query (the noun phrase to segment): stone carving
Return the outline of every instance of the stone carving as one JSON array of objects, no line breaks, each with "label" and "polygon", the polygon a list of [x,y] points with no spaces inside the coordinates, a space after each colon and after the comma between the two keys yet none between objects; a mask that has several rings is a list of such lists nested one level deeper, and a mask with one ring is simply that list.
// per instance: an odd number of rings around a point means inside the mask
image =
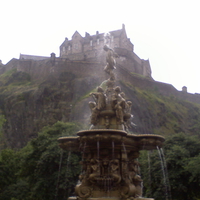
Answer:
[{"label": "stone carving", "polygon": [[114,77],[110,77],[107,81],[106,84],[107,88],[105,93],[107,94],[105,95],[111,96],[109,94],[114,90],[115,82],[115,81]]},{"label": "stone carving", "polygon": [[92,95],[96,103],[96,109],[100,111],[101,110],[105,108],[106,102],[106,98],[104,94],[104,90],[100,87],[98,87],[97,90],[97,92],[90,93],[91,97]]},{"label": "stone carving", "polygon": [[89,104],[90,109],[92,114],[91,115],[91,124],[96,125],[97,123],[97,118],[99,114],[100,111],[97,109],[96,104],[95,102],[90,101]]},{"label": "stone carving", "polygon": [[100,175],[100,171],[99,160],[95,159],[91,159],[90,164],[91,170],[91,174],[89,176],[89,181],[93,183],[95,183]]},{"label": "stone carving", "polygon": [[116,88],[114,88],[115,93],[113,95],[113,106],[116,113],[116,116],[119,121],[120,124],[123,124],[124,122],[124,111],[126,107],[126,102],[124,98],[122,97],[121,93],[121,89],[118,85]]},{"label": "stone carving", "polygon": [[100,112],[100,111],[104,109],[106,105],[106,95],[104,94],[104,90],[100,87],[98,87],[97,90],[97,92],[90,93],[90,96],[94,96],[93,97],[95,101],[96,102],[91,102],[90,100],[89,105],[92,115],[91,113],[91,124],[96,125],[97,123],[97,118]]},{"label": "stone carving", "polygon": [[131,101],[127,101],[126,103],[126,107],[124,117],[124,123],[126,131],[129,131],[127,130],[133,126],[131,126],[132,124],[135,125],[135,124],[132,123],[131,120],[133,117],[133,115],[131,113],[132,102]]},{"label": "stone carving", "polygon": [[92,190],[90,185],[89,185],[87,181],[83,180],[82,179],[82,183],[77,185],[76,184],[75,190],[76,194],[80,197],[78,198],[82,198],[84,199],[90,197],[91,195]]},{"label": "stone carving", "polygon": [[109,78],[106,83],[107,87],[105,91],[100,87],[97,88],[97,92],[94,92],[90,94],[94,99],[94,102],[89,101],[89,105],[91,112],[91,119],[92,129],[94,129],[98,127],[101,128],[105,128],[107,129],[112,128],[124,130],[128,131],[128,127],[129,129],[131,127],[131,123],[130,119],[132,115],[131,114],[131,103],[130,101],[126,101],[124,92],[121,92],[121,88],[118,86],[115,87],[115,76],[113,72],[113,71],[116,67],[116,63],[115,58],[119,56],[110,48],[106,45],[105,44],[104,49],[107,53],[106,60],[107,63],[104,69],[106,73],[108,73],[110,77]]},{"label": "stone carving", "polygon": [[136,192],[135,193],[136,197],[141,197],[142,195],[142,182],[143,182],[139,174],[139,163],[134,157],[134,153],[129,159],[129,166],[128,164],[129,172],[129,177],[130,181],[134,184],[136,188]]},{"label": "stone carving", "polygon": [[76,185],[75,190],[76,194],[81,198],[83,198],[83,199],[88,197],[91,196],[92,189],[90,185],[90,183],[88,179],[89,176],[91,172],[89,163],[88,161],[82,161],[80,164],[82,165],[82,169],[83,171],[81,175],[79,177],[79,181],[80,179],[81,183]]},{"label": "stone carving", "polygon": [[121,199],[128,199],[133,196],[134,196],[135,190],[135,186],[129,183],[127,182],[129,181],[125,182],[122,186],[120,191],[120,195]]},{"label": "stone carving", "polygon": [[113,49],[109,48],[106,44],[103,49],[105,50],[107,54],[106,57],[106,61],[107,63],[104,69],[104,71],[108,73],[111,77],[115,78],[113,71],[113,69],[116,69],[116,63],[115,58],[119,57],[118,54],[113,51]]},{"label": "stone carving", "polygon": [[[126,101],[125,94],[121,90],[120,86],[115,86],[115,76],[113,71],[116,67],[116,63],[115,58],[119,56],[111,49],[105,44],[104,49],[107,53],[106,60],[107,64],[104,69],[106,73],[108,73],[110,77],[107,81],[106,84],[107,87],[105,91],[100,87],[97,88],[97,92],[94,92],[90,94],[94,99],[94,102],[90,101],[89,106],[91,110],[91,123],[94,127],[95,130],[98,127],[109,128],[113,124],[119,129],[128,131],[130,125],[132,101]],[[141,193],[141,184],[142,180],[138,174],[136,162],[128,159],[126,153],[126,151],[123,147],[123,151],[121,153],[121,159],[111,159],[107,156],[108,152],[105,154],[101,153],[99,159],[93,158],[88,162],[86,162],[87,167],[83,167],[85,168],[84,177],[82,174],[83,185],[88,186],[88,182],[90,185],[93,191],[93,185],[99,186],[101,188],[109,183],[111,188],[118,190],[119,194],[118,194],[123,200],[127,198],[134,194],[139,197]],[[94,138],[91,137],[91,141],[92,139],[94,142]],[[85,196],[85,192],[83,196]]]},{"label": "stone carving", "polygon": [[119,184],[121,180],[121,175],[120,177],[119,170],[120,170],[119,167],[119,160],[117,159],[113,159],[115,160],[111,160],[110,163],[110,171],[111,177],[112,177],[115,184]]}]

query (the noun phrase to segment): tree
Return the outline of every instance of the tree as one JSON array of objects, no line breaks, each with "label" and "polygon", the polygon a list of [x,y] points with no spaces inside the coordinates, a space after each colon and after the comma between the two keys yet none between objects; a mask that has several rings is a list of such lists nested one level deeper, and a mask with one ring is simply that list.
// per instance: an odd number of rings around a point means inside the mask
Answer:
[{"label": "tree", "polygon": [[[167,175],[169,179],[170,187],[171,191],[170,192],[173,200],[200,199],[200,193],[199,189],[200,181],[199,177],[200,177],[199,167],[200,161],[200,142],[198,136],[188,136],[182,133],[173,135],[167,138],[164,146],[165,156],[168,171]],[[163,174],[159,157],[157,152],[155,151],[150,154],[150,158],[151,162],[148,162],[147,154],[143,152],[141,156],[142,173],[144,181],[144,187],[146,196],[150,197],[150,195],[156,199],[164,199],[166,190],[166,181],[163,180]],[[150,168],[150,173],[149,170],[149,166]],[[148,164],[151,163],[151,165]]]},{"label": "tree", "polygon": [[[6,141],[3,133],[3,126],[6,121],[5,116],[1,114],[0,115],[0,149],[6,148],[5,147],[6,142],[4,141]],[[1,113],[1,109],[0,111]]]},{"label": "tree", "polygon": [[[17,152],[14,152],[11,150],[5,150],[13,152],[13,157],[11,155],[9,158],[10,162],[13,161],[13,166],[17,165],[17,169],[13,173],[12,181],[5,183],[5,187],[1,191],[0,195],[0,199],[9,200],[12,198],[23,200],[42,200],[65,199],[74,192],[74,187],[78,179],[78,175],[80,174],[80,168],[79,164],[80,160],[80,155],[77,153],[72,153],[70,156],[70,152],[64,151],[59,148],[57,140],[59,136],[63,135],[68,136],[76,133],[81,127],[74,123],[68,123],[58,122],[51,127],[45,127],[39,134],[38,132],[38,137],[31,140],[26,147]],[[12,169],[11,165],[7,165],[6,168],[7,170]],[[8,193],[11,195],[8,197]]]}]

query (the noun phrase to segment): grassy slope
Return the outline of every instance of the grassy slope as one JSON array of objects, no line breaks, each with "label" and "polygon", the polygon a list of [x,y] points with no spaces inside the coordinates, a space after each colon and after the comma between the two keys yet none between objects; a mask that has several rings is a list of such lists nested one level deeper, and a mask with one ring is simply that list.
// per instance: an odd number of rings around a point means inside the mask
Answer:
[{"label": "grassy slope", "polygon": [[133,105],[133,115],[134,111],[140,113],[142,112],[138,110],[142,110],[143,112],[140,117],[146,122],[146,128],[153,133],[156,134],[168,135],[180,132],[184,132],[190,134],[199,134],[198,130],[200,127],[200,105],[193,103],[185,101],[174,96],[169,97],[160,95],[156,90],[147,90],[141,89],[137,87],[133,87],[130,83],[120,83],[125,87],[129,97],[136,105]]}]

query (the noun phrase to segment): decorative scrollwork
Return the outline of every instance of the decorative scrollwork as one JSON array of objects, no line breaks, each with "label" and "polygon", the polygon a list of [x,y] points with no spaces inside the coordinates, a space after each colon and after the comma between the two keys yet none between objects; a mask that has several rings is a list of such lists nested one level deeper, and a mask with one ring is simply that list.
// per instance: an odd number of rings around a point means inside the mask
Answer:
[{"label": "decorative scrollwork", "polygon": [[83,198],[87,198],[91,196],[92,188],[88,186],[84,185],[77,185],[75,188],[75,192],[78,197]]}]

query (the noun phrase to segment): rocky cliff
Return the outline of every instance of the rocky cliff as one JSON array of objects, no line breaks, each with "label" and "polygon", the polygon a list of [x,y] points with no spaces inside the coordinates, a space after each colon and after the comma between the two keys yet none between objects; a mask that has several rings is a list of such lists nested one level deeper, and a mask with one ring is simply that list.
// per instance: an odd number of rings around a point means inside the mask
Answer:
[{"label": "rocky cliff", "polygon": [[[36,137],[41,128],[47,125],[51,125],[58,121],[76,121],[84,124],[88,129],[90,125],[90,111],[88,105],[88,101],[92,100],[89,93],[100,85],[104,86],[104,81],[107,78],[103,71],[103,63],[80,62],[60,61],[53,64],[49,61],[21,61],[17,60],[13,60],[1,69],[0,82],[0,103],[1,115],[5,116],[6,121],[3,126],[4,146],[9,146],[13,148],[20,148],[26,145],[30,138]],[[134,115],[132,127],[130,130],[133,133],[152,133],[164,135],[171,134],[178,132],[183,132],[191,134],[200,129],[200,97],[188,95],[178,91],[171,85],[157,82],[147,78],[126,71],[122,66],[118,66],[116,72],[118,81],[117,85],[120,85],[125,93],[128,100],[132,101],[132,114]]]}]

